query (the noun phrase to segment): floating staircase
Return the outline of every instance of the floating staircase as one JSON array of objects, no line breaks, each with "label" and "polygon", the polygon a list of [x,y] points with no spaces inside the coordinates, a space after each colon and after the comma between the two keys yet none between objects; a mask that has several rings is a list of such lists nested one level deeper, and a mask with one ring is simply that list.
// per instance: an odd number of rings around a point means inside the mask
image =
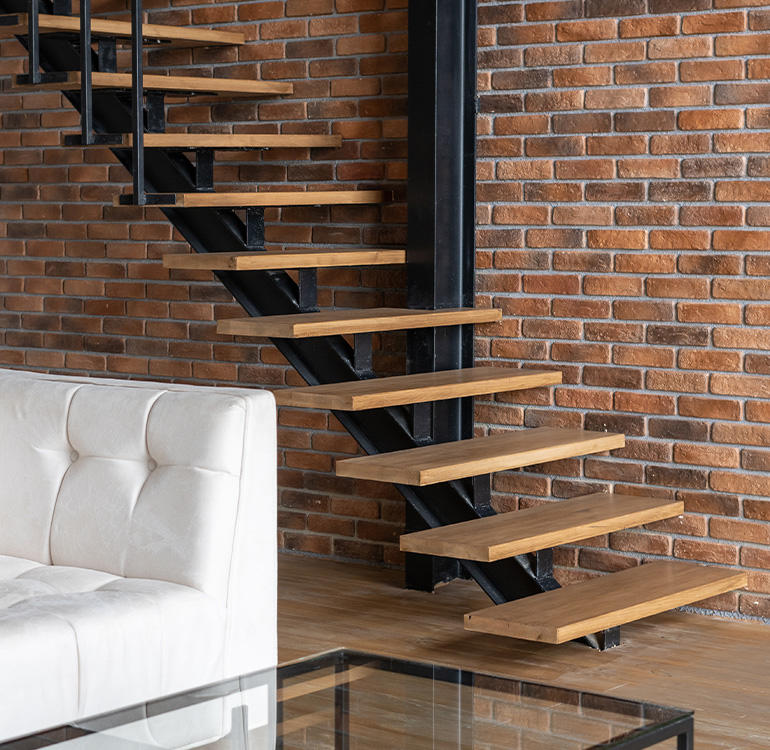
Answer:
[{"label": "floating staircase", "polygon": [[[29,50],[30,70],[14,82],[15,90],[61,90],[82,113],[82,132],[63,137],[64,146],[107,146],[132,174],[133,193],[114,197],[115,203],[159,207],[197,253],[163,257],[165,268],[214,272],[249,316],[218,320],[219,334],[270,338],[309,385],[275,392],[279,405],[332,410],[369,455],[337,461],[336,475],[397,484],[406,501],[409,530],[400,540],[407,557],[407,578],[427,588],[461,568],[478,582],[496,606],[466,615],[466,630],[554,643],[580,638],[595,646],[617,645],[619,625],[746,585],[745,573],[683,563],[655,562],[561,589],[552,572],[552,547],[681,515],[682,503],[620,494],[593,494],[496,515],[491,502],[490,474],[623,448],[624,435],[543,427],[474,437],[473,397],[559,385],[562,374],[549,370],[473,366],[473,325],[499,322],[501,311],[474,307],[474,87],[475,0],[469,0],[462,19],[439,0],[409,5],[412,29],[436,28],[433,41],[410,33],[410,85],[422,95],[410,98],[410,235],[407,249],[383,247],[268,251],[264,245],[265,207],[380,204],[393,199],[389,189],[266,191],[216,192],[214,184],[214,152],[221,150],[340,147],[342,139],[337,135],[165,133],[165,96],[274,97],[293,93],[292,83],[143,74],[143,44],[193,46],[243,44],[243,34],[144,23],[140,0],[132,0],[132,23],[90,18],[90,0],[81,0],[81,17],[72,17],[67,0],[31,5],[25,0],[0,0],[0,36],[16,36]],[[317,269],[405,264],[409,276],[408,307],[355,310],[317,310]],[[372,368],[372,334],[400,330],[408,332],[408,374],[378,378]],[[132,73],[117,72],[114,52],[117,42],[131,40]],[[144,160],[144,149],[153,149],[152,159]]]}]

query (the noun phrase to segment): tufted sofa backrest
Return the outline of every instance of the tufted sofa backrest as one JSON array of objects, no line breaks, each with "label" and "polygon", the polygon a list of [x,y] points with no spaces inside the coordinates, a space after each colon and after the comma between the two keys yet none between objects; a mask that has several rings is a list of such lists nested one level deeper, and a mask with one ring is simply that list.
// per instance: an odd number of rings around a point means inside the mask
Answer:
[{"label": "tufted sofa backrest", "polygon": [[25,558],[46,564],[90,568],[125,577],[158,579],[193,587],[232,606],[255,576],[270,575],[252,547],[262,545],[268,554],[275,541],[275,408],[271,393],[254,390],[201,388],[44,375],[0,369],[0,554]]}]

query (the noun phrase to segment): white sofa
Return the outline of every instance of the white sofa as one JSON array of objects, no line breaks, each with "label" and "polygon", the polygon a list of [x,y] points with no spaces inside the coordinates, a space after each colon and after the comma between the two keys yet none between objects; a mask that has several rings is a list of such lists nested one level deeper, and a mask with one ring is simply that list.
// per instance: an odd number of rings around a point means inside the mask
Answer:
[{"label": "white sofa", "polygon": [[274,399],[267,391],[197,387],[45,375],[0,369],[0,739],[6,739],[276,664],[276,432]]}]

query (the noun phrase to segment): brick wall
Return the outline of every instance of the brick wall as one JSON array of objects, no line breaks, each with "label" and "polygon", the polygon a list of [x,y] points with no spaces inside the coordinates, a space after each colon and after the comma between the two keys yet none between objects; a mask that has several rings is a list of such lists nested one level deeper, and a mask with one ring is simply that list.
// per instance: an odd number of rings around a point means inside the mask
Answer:
[{"label": "brick wall", "polygon": [[770,278],[769,243],[770,149],[770,2],[757,0],[570,0],[555,2],[491,2],[480,5],[481,116],[479,122],[479,238],[480,294],[511,317],[478,341],[480,356],[501,361],[551,364],[563,372],[565,384],[553,391],[499,398],[478,408],[482,429],[549,424],[623,431],[629,436],[627,448],[604,457],[567,461],[496,478],[497,503],[507,508],[525,507],[543,497],[565,497],[597,490],[648,492],[685,501],[686,516],[558,552],[567,579],[639,564],[641,558],[666,557],[744,566],[749,569],[751,593],[729,594],[709,603],[711,607],[761,617],[770,617],[770,450]]},{"label": "brick wall", "polygon": [[[561,369],[565,383],[559,388],[478,401],[478,432],[544,424],[623,430],[629,447],[610,456],[573,460],[496,476],[494,501],[502,511],[595,490],[643,492],[685,500],[687,516],[559,551],[559,575],[567,581],[665,556],[746,566],[750,573],[750,593],[721,596],[708,607],[770,618],[770,451],[769,267],[767,262],[770,122],[770,0],[573,0],[522,2],[480,2],[479,233],[479,304],[495,304],[507,315],[502,325],[479,327],[478,360]],[[300,384],[270,344],[216,336],[214,320],[241,312],[210,275],[163,271],[159,256],[187,249],[157,211],[110,207],[112,196],[125,185],[126,174],[108,152],[58,149],[61,129],[77,127],[77,119],[58,94],[0,95],[0,325],[0,362],[8,366],[219,383]],[[238,26],[251,40],[240,49],[155,52],[151,63],[161,69],[294,81],[295,95],[278,101],[174,105],[169,116],[171,127],[242,132],[340,133],[347,138],[341,150],[219,155],[219,185],[402,187],[406,169],[406,0],[269,0],[173,4],[157,0],[150,16],[160,23]],[[338,479],[330,472],[334,458],[356,452],[354,443],[328,413],[283,409],[281,423],[281,541],[287,549],[386,564],[400,564],[396,541],[403,524],[403,503],[389,486]],[[281,247],[400,244],[405,240],[404,205],[268,212],[268,243]],[[404,275],[397,269],[323,272],[321,304],[353,307],[403,303]],[[399,371],[403,340],[385,336],[379,363],[382,372]],[[24,69],[19,45],[0,42],[0,74],[7,76]],[[126,4],[103,0],[99,10],[119,13]]]}]

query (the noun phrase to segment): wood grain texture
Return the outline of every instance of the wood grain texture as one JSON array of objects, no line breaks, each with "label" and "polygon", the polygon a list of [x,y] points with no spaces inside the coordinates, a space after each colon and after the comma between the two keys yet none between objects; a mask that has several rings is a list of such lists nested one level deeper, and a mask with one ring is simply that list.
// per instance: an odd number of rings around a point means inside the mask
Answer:
[{"label": "wood grain texture", "polygon": [[337,461],[336,472],[338,476],[398,483],[415,486],[422,486],[568,458],[596,453],[623,447],[626,439],[620,434],[543,427],[508,432],[495,435],[393,452]]},{"label": "wood grain texture", "polygon": [[218,252],[177,254],[163,256],[163,266],[171,269],[241,271],[358,266],[405,264],[406,252],[402,249],[361,249],[359,250],[328,250],[312,251],[302,250],[223,253]]},{"label": "wood grain texture", "polygon": [[274,392],[278,405],[348,411],[354,411],[495,393],[520,390],[562,383],[561,372],[491,367],[473,368],[381,378],[299,388],[282,389]]},{"label": "wood grain texture", "polygon": [[[189,76],[171,76],[144,74],[144,90],[161,91],[189,96],[204,95],[225,95],[231,97],[251,97],[272,96],[292,93],[293,87],[291,83]],[[43,90],[66,91],[79,90],[81,75],[79,71],[69,71],[65,81],[36,84],[13,84],[10,90]],[[131,89],[131,73],[114,73],[94,72],[92,78],[94,88],[111,89]]]},{"label": "wood grain texture", "polygon": [[[159,42],[171,46],[197,47],[201,46],[239,45],[246,43],[245,35],[238,32],[216,30],[203,28],[152,24],[145,23],[143,27],[143,36],[149,42]],[[80,20],[78,16],[68,16],[45,14],[39,14],[40,33],[80,33]],[[120,39],[130,39],[132,35],[131,22],[94,18],[90,24],[93,37],[112,37]],[[17,23],[9,25],[0,25],[0,37],[25,36],[28,32],[27,14],[13,14],[18,19]]]},{"label": "wood grain texture", "polygon": [[375,308],[359,310],[339,310],[289,315],[279,315],[259,317],[236,318],[219,321],[217,331],[221,334],[283,338],[301,338],[319,336],[388,331],[498,321],[502,316],[500,310],[468,308],[433,310],[418,310],[394,308]]},{"label": "wood grain texture", "polygon": [[[174,133],[146,133],[144,137],[145,148],[159,148],[185,150],[204,148],[219,150],[233,149],[238,150],[282,148],[336,148],[342,145],[342,136],[334,135],[277,134],[240,134]],[[120,146],[128,148],[133,146],[133,134],[123,134]],[[96,144],[89,148],[104,148],[104,145]]]},{"label": "wood grain texture", "polygon": [[532,508],[490,516],[466,522],[403,535],[400,539],[401,551],[489,562],[590,538],[596,536],[677,516],[684,512],[684,502],[653,498],[599,493],[545,504]]},{"label": "wood grain texture", "polygon": [[[696,709],[696,747],[700,750],[767,750],[770,727],[768,672],[770,665],[770,627],[759,622],[713,617],[673,611],[634,622],[622,628],[622,647],[600,654],[578,642],[554,645],[465,631],[460,614],[489,606],[490,601],[473,581],[457,580],[441,587],[432,595],[403,588],[403,571],[284,553],[279,556],[279,659],[283,662],[339,646],[398,657],[447,665],[567,688],[604,693],[623,698]],[[654,750],[676,750],[676,741],[658,745]],[[712,601],[701,605],[713,609]]]},{"label": "wood grain texture", "polygon": [[[233,193],[175,193],[175,203],[171,204],[153,203],[157,207],[196,208],[220,208],[273,207],[319,205],[361,205],[382,203],[391,200],[391,193],[387,191],[369,190],[339,191],[276,191]],[[112,201],[116,206],[121,205],[119,196]]]},{"label": "wood grain texture", "polygon": [[746,572],[688,563],[666,561],[647,564],[533,596],[470,613],[465,616],[465,629],[474,631],[557,644],[660,613],[716,595],[745,587],[748,581]]}]

